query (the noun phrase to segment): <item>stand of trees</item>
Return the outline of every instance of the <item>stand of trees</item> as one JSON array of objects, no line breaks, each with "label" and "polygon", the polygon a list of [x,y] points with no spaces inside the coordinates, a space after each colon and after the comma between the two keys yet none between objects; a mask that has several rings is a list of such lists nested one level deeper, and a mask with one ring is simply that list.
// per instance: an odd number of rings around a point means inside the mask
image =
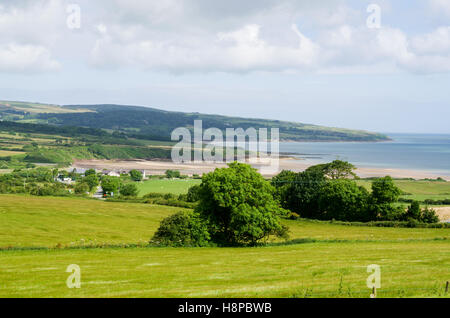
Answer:
[{"label": "stand of trees", "polygon": [[427,208],[421,210],[418,202],[413,202],[408,210],[397,204],[401,191],[394,183],[392,178],[388,176],[376,179],[372,183],[372,191],[370,192],[349,178],[356,176],[352,171],[356,168],[349,163],[337,160],[331,163],[314,166],[301,173],[294,173],[290,171],[284,171],[272,179],[272,184],[276,189],[276,195],[282,206],[304,218],[323,220],[356,221],[362,222],[377,221],[404,221],[413,220],[425,223],[435,223],[439,220],[433,210]]}]

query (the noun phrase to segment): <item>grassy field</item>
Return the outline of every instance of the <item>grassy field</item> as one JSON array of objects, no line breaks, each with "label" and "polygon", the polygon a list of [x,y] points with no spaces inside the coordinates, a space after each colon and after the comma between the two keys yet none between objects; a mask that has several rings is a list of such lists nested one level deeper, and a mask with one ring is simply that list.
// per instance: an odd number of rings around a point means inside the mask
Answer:
[{"label": "grassy field", "polygon": [[[0,251],[0,297],[363,297],[368,298],[370,293],[365,284],[368,274],[365,268],[370,264],[381,265],[381,287],[378,291],[378,297],[444,297],[444,282],[450,277],[450,257],[448,241],[431,242],[367,243],[319,243],[257,248],[178,248],[91,249],[36,251]],[[70,289],[65,286],[68,275],[65,271],[69,264],[76,264],[81,267],[81,289]]]},{"label": "grassy field", "polygon": [[3,157],[12,156],[24,154],[25,152],[16,151],[0,150],[0,157]]},{"label": "grassy field", "polygon": [[[394,180],[395,184],[405,193],[402,198],[412,199],[422,201],[426,199],[442,200],[443,199],[450,199],[450,182],[423,181],[403,180]],[[370,190],[371,186],[371,181],[367,180],[358,180],[357,182],[361,185]]]},{"label": "grassy field", "polygon": [[[151,205],[107,202],[85,199],[0,195],[0,247],[18,247],[14,249],[0,251],[0,297],[369,297],[369,291],[364,284],[368,275],[366,268],[369,264],[380,264],[382,272],[382,287],[378,293],[379,297],[443,297],[444,282],[450,278],[450,229],[423,229],[354,227],[306,221],[283,221],[291,228],[291,239],[315,239],[319,241],[292,245],[273,245],[257,248],[162,248],[140,247],[126,248],[85,248],[91,245],[114,244],[145,244],[156,230],[161,219],[182,209]],[[65,271],[69,264],[79,264],[82,272],[82,289],[68,289],[65,284],[68,275]],[[54,249],[32,249],[37,247],[59,247]]]},{"label": "grassy field", "polygon": [[151,192],[158,193],[164,193],[183,194],[187,193],[188,189],[194,185],[197,185],[201,183],[201,180],[195,179],[176,179],[172,180],[166,179],[152,179],[143,182],[137,183],[139,191],[139,195],[141,196]]},{"label": "grassy field", "polygon": [[[63,246],[81,246],[93,243],[104,243],[111,244],[128,243],[133,244],[147,242],[156,230],[161,220],[165,217],[184,209],[180,208],[144,204],[107,202],[97,200],[66,198],[24,196],[16,195],[0,195],[0,248],[9,247],[54,247],[59,244]],[[291,239],[304,239],[309,238],[321,240],[401,240],[425,240],[446,238],[450,240],[450,229],[396,228],[362,227],[327,224],[311,221],[300,221],[284,220],[285,224],[289,226]]]}]

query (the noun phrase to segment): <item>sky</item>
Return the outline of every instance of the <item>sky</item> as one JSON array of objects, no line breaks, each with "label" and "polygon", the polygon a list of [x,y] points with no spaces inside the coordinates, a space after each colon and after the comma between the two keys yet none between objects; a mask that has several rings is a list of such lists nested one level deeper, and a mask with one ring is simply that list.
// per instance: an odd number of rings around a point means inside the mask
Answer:
[{"label": "sky", "polygon": [[143,0],[0,0],[0,100],[15,100],[62,104],[88,104],[109,103],[148,106],[167,110],[286,120],[328,126],[389,132],[450,133],[450,0],[325,0],[317,1],[295,0]]}]

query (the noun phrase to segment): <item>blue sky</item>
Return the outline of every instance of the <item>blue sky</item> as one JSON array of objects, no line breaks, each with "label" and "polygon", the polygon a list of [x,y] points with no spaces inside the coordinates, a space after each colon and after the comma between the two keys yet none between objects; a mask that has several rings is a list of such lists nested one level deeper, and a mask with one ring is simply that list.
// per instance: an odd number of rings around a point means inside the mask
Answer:
[{"label": "blue sky", "polygon": [[[316,2],[297,0],[258,0],[217,2],[204,0],[171,0],[149,1],[128,0],[96,1],[77,1],[80,10],[80,28],[70,29],[67,24],[67,5],[76,1],[4,1],[0,2],[0,99],[34,101],[62,104],[112,103],[149,106],[170,110],[268,118],[385,132],[450,133],[450,27],[450,0],[396,1],[350,1],[328,0]],[[366,21],[370,14],[365,10],[372,2],[380,8],[380,28],[368,28]]]}]

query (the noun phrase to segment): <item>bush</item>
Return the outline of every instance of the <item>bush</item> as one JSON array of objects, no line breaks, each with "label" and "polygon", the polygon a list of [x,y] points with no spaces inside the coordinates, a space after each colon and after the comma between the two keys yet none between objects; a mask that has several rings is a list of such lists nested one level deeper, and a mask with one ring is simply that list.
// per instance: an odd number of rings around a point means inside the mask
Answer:
[{"label": "bush", "polygon": [[136,197],[138,194],[138,189],[136,185],[132,183],[131,183],[123,185],[120,189],[120,195],[130,197]]},{"label": "bush", "polygon": [[84,182],[80,182],[82,183],[77,183],[77,185],[75,187],[75,194],[85,194],[89,192],[90,190],[90,188],[88,184]]},{"label": "bush", "polygon": [[164,246],[183,247],[200,247],[209,246],[210,236],[207,226],[197,214],[184,212],[180,212],[168,217],[161,221],[160,226],[150,242],[151,243]]},{"label": "bush", "polygon": [[180,175],[180,171],[174,170],[167,170],[165,173],[166,177],[170,179],[176,178],[180,178],[181,174]]},{"label": "bush", "polygon": [[132,180],[137,182],[142,181],[143,177],[143,175],[141,171],[135,170],[131,170],[129,173]]},{"label": "bush", "polygon": [[421,211],[421,216],[420,221],[424,223],[437,223],[439,222],[439,218],[437,215],[435,210],[427,207]]},{"label": "bush", "polygon": [[199,185],[195,185],[195,186],[190,187],[187,194],[186,199],[187,202],[196,202],[200,200],[200,187]]}]

